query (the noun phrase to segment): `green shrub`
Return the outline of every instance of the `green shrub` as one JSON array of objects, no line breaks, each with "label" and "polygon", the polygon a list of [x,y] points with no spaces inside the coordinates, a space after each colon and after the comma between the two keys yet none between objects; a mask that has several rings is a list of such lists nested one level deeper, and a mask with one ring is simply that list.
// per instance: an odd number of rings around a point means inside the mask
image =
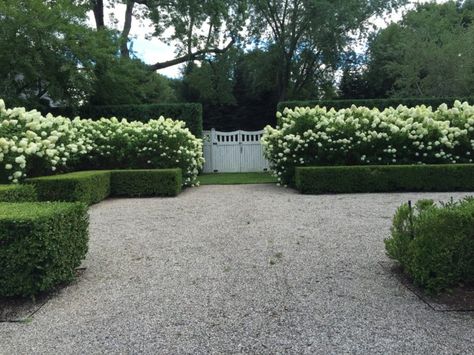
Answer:
[{"label": "green shrub", "polygon": [[204,162],[202,143],[202,139],[196,138],[186,126],[184,122],[162,117],[144,122],[121,120],[115,118],[94,120],[77,118],[72,120],[64,117],[42,116],[38,111],[27,111],[23,108],[6,109],[3,101],[0,98],[0,170],[0,183],[16,183],[24,181],[26,177],[32,178],[41,176],[74,171],[116,169],[151,169],[182,168],[183,182],[187,187],[196,184],[196,178]]},{"label": "green shrub", "polygon": [[183,127],[183,122],[161,118],[157,120],[151,120],[146,124],[139,122],[126,122],[115,119],[101,119],[97,121],[85,120],[76,123],[76,127],[80,128],[93,147],[92,151],[82,160],[83,165],[79,170],[105,169],[109,170],[122,169],[159,169],[182,168],[183,182],[187,187],[195,184],[197,175],[204,162],[202,140],[195,137],[188,129]]},{"label": "green shrub", "polygon": [[203,123],[203,114],[202,105],[197,103],[177,103],[175,104],[170,103],[166,104],[154,104],[132,105],[117,105],[95,106],[88,106],[81,110],[80,115],[82,117],[95,119],[116,117],[120,119],[123,118],[136,121],[147,122],[151,119],[157,119],[162,116],[176,120],[180,120],[185,122],[188,129],[197,137],[202,137]]},{"label": "green shrub", "polygon": [[474,164],[447,165],[408,165],[398,166],[394,165],[378,166],[344,166],[322,167],[297,167],[295,175],[295,186],[301,192],[307,194],[339,193],[374,192],[417,191],[474,191]]},{"label": "green shrub", "polygon": [[132,197],[153,196],[176,196],[180,193],[182,185],[181,169],[161,169],[159,170],[117,170],[111,171],[111,190],[113,196],[128,196]]},{"label": "green shrub", "polygon": [[407,203],[401,206],[394,217],[391,238],[385,241],[387,253],[392,258],[398,261],[406,272],[411,276],[416,284],[425,288],[430,292],[437,293],[448,288],[454,287],[460,283],[470,283],[474,281],[474,199],[470,198],[458,203],[452,203],[439,206],[428,200],[419,201],[413,210]]},{"label": "green shrub", "polygon": [[49,290],[60,283],[72,280],[75,275],[75,268],[79,266],[87,253],[88,233],[88,218],[86,205],[80,203],[0,203],[0,296],[30,296],[40,292]]},{"label": "green shrub", "polygon": [[0,202],[28,202],[37,201],[36,191],[33,186],[29,185],[22,185],[12,184],[10,185],[0,185]]},{"label": "green shrub", "polygon": [[294,167],[299,166],[374,165],[446,164],[474,163],[474,106],[456,101],[450,109],[445,103],[435,110],[422,106],[411,108],[400,106],[382,111],[355,106],[338,111],[321,108],[297,108],[293,110],[286,109],[280,115],[281,125],[274,128],[266,126],[262,140],[265,155],[269,161],[271,167],[283,184],[291,184],[294,177]]},{"label": "green shrub", "polygon": [[38,201],[52,201],[83,202],[89,205],[100,201],[106,198],[110,195],[110,171],[84,171],[59,175],[42,177],[27,179],[26,182],[35,186],[38,196]]},{"label": "green shrub", "polygon": [[474,103],[474,97],[468,97],[466,98],[400,98],[378,99],[362,99],[340,100],[320,100],[298,101],[284,101],[277,104],[277,111],[281,112],[286,108],[293,109],[297,107],[313,107],[317,106],[331,108],[337,110],[349,108],[353,105],[358,106],[362,106],[370,108],[377,108],[381,110],[391,107],[395,108],[399,105],[403,105],[408,107],[412,107],[420,105],[432,106],[434,109],[444,103],[450,102],[454,102],[455,100],[466,101]]}]

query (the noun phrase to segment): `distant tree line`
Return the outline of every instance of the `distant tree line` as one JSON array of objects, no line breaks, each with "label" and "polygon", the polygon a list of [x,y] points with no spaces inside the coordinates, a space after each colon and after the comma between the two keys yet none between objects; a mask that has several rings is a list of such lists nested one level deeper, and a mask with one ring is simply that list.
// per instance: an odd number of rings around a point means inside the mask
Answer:
[{"label": "distant tree line", "polygon": [[466,97],[474,95],[474,1],[451,1],[443,4],[429,3],[417,6],[413,11],[409,11],[399,23],[394,23],[372,35],[365,56],[361,59],[353,58],[345,63],[339,89],[341,98],[435,97]]}]

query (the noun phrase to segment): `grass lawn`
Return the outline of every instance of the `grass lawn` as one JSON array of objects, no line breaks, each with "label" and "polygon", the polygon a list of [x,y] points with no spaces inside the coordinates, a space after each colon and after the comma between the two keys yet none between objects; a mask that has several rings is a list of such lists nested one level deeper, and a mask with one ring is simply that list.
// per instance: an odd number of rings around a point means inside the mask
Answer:
[{"label": "grass lawn", "polygon": [[197,177],[201,185],[219,185],[242,184],[255,184],[272,183],[276,183],[277,179],[272,176],[268,173],[264,172],[254,172],[250,173],[219,173],[203,174]]}]

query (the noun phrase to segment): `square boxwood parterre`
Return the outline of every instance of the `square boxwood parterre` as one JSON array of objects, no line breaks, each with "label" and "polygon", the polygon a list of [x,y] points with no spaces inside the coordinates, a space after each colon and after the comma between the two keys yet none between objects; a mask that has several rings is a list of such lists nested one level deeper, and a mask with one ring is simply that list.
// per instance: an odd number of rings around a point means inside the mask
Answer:
[{"label": "square boxwood parterre", "polygon": [[38,201],[50,201],[83,202],[89,205],[99,202],[106,198],[110,195],[110,171],[83,171],[72,173],[42,177],[27,179],[26,182],[35,186],[38,196]]},{"label": "square boxwood parterre", "polygon": [[408,203],[401,206],[394,217],[391,238],[385,240],[386,248],[388,255],[399,262],[404,270],[411,276],[416,284],[427,289],[431,293],[436,293],[463,283],[468,285],[474,281],[474,199],[470,198],[460,202],[437,205],[431,200],[419,200],[413,209]]},{"label": "square boxwood parterre", "polygon": [[295,186],[301,192],[307,194],[341,193],[376,192],[419,191],[474,191],[474,164],[446,164],[444,165],[401,165],[371,166],[339,166],[317,167],[296,167],[295,172]]},{"label": "square boxwood parterre", "polygon": [[75,275],[75,268],[79,266],[86,254],[88,246],[88,224],[87,205],[80,203],[66,203],[56,202],[52,203],[27,202],[23,203],[0,203],[0,296],[30,296],[40,292],[49,290],[60,283],[72,280]]},{"label": "square boxwood parterre", "polygon": [[115,170],[111,171],[111,195],[116,196],[142,197],[153,196],[176,196],[181,192],[182,184],[182,178],[181,169],[157,169],[143,170],[138,169],[134,170]]},{"label": "square boxwood parterre", "polygon": [[0,185],[0,202],[30,202],[37,201],[36,190],[35,192],[34,186],[30,185],[25,185],[12,184],[8,185]]}]

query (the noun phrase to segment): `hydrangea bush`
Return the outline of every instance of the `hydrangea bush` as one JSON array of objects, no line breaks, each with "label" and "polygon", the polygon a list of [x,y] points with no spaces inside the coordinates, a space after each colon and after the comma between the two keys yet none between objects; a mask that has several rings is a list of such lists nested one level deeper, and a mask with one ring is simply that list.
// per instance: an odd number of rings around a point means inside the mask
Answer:
[{"label": "hydrangea bush", "polygon": [[456,101],[451,109],[445,103],[434,111],[431,107],[419,106],[412,108],[400,106],[383,110],[352,106],[348,109],[337,110],[318,107],[301,107],[293,109],[285,109],[282,113],[278,112],[279,125],[275,128],[267,126],[262,139],[265,157],[270,161],[272,169],[282,184],[292,183],[295,166],[327,165],[410,164],[473,163],[474,151],[474,106]]},{"label": "hydrangea bush", "polygon": [[137,168],[181,168],[183,172],[184,184],[190,186],[195,184],[197,175],[203,164],[202,141],[190,133],[183,122],[161,117],[148,123],[120,121],[115,118],[94,120],[76,118],[72,120],[64,117],[42,116],[38,111],[27,111],[23,108],[5,109],[4,101],[0,100],[0,167],[0,180],[7,180],[16,183],[27,177],[50,174],[56,171],[68,171],[94,169]]}]

